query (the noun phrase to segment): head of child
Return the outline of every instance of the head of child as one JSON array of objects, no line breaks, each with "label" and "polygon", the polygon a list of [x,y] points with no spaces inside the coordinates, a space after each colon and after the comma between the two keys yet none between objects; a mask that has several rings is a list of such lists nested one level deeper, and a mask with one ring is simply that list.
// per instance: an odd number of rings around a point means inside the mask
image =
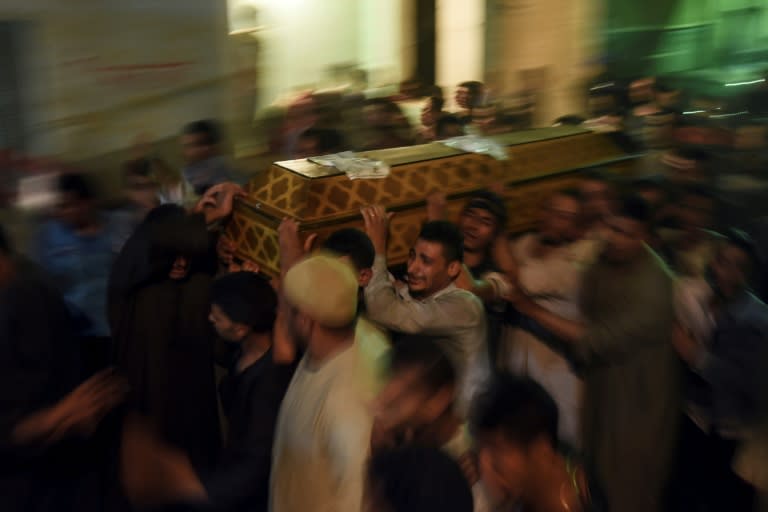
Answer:
[{"label": "head of child", "polygon": [[226,341],[236,343],[242,342],[252,335],[268,335],[272,330],[276,318],[277,298],[275,291],[266,279],[253,272],[235,272],[221,277],[214,282],[211,289],[211,308],[209,319],[220,337]]},{"label": "head of child", "polygon": [[421,336],[406,336],[399,340],[392,350],[389,367],[389,379],[376,400],[377,426],[388,431],[420,430],[431,425],[446,414],[451,414],[456,394],[457,374],[452,362],[440,347],[436,340]]},{"label": "head of child", "polygon": [[533,495],[541,490],[555,460],[559,457],[557,449],[558,409],[553,399],[539,384],[530,379],[504,374],[495,377],[486,390],[477,397],[471,416],[471,426],[478,448],[480,472],[484,481],[492,485],[494,495],[506,502],[530,502]]}]

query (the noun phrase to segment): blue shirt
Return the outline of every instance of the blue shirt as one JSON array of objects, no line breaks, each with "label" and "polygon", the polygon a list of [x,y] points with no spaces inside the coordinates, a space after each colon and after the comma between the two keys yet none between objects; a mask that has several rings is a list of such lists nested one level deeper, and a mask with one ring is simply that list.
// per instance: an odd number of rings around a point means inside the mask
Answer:
[{"label": "blue shirt", "polygon": [[751,427],[761,413],[761,395],[764,391],[765,376],[768,371],[768,307],[752,294],[746,292],[725,306],[716,320],[710,343],[700,351],[688,375],[687,399],[690,409],[707,421],[712,428],[727,436],[732,435],[738,437],[743,430]]},{"label": "blue shirt", "polygon": [[106,298],[109,275],[113,258],[113,245],[111,224],[105,222],[104,227],[97,235],[80,235],[70,228],[60,222],[53,220],[43,224],[37,238],[34,257],[53,279],[55,285],[62,293],[68,305],[76,318],[80,320],[80,334],[88,336],[109,336],[109,329],[106,316]]}]

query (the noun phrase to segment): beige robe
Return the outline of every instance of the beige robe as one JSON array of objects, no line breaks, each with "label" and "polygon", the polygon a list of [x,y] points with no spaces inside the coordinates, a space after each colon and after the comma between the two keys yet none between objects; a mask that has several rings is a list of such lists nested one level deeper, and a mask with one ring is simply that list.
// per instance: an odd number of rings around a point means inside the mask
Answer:
[{"label": "beige robe", "polygon": [[354,343],[318,367],[311,367],[306,357],[300,362],[282,403],[276,428],[270,489],[270,511],[275,512],[358,512],[362,507],[365,467],[369,452],[372,423],[370,404],[373,398],[372,387],[364,375],[366,367],[359,350],[359,343]]}]

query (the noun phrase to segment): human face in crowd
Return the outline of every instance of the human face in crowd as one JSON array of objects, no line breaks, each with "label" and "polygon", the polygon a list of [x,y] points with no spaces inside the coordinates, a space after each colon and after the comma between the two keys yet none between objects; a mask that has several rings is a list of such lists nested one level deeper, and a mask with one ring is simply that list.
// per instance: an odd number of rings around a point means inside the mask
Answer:
[{"label": "human face in crowd", "polygon": [[360,270],[357,270],[352,259],[349,256],[345,255],[339,257],[340,260],[345,262],[352,266],[355,270],[357,272],[358,284],[360,288],[365,288],[369,283],[373,275],[373,271],[372,268],[364,268]]},{"label": "human face in crowd", "polygon": [[677,217],[683,230],[699,230],[711,227],[713,210],[713,202],[711,198],[694,195],[687,195],[682,198],[678,206]]},{"label": "human face in crowd", "polygon": [[317,137],[311,136],[301,136],[298,140],[296,152],[296,158],[306,158],[319,155],[319,142]]},{"label": "human face in crowd", "polygon": [[467,251],[474,252],[481,252],[487,250],[493,242],[497,234],[499,228],[497,219],[490,211],[480,208],[467,208],[462,212],[458,222],[458,226],[462,233],[464,238],[464,246]]},{"label": "human face in crowd", "polygon": [[717,294],[724,298],[728,299],[735,296],[747,287],[749,275],[751,268],[751,261],[749,255],[741,248],[730,244],[722,246],[710,264],[710,268],[711,284]]},{"label": "human face in crowd", "polygon": [[471,92],[469,88],[460,86],[461,87],[457,87],[455,94],[455,99],[456,103],[460,108],[465,109],[470,109],[471,107],[470,103],[471,97]]},{"label": "human face in crowd", "polygon": [[583,198],[583,214],[586,219],[592,221],[608,216],[611,212],[613,200],[613,195],[610,185],[604,181],[588,179],[582,182],[579,188]]},{"label": "human face in crowd", "polygon": [[75,228],[86,226],[91,220],[93,209],[91,200],[80,198],[76,194],[69,192],[64,192],[59,199],[56,209],[56,214],[60,221],[66,225]]},{"label": "human face in crowd", "polygon": [[648,235],[647,227],[641,222],[631,218],[613,215],[606,218],[606,243],[602,254],[604,259],[613,263],[626,263],[633,260],[644,251],[644,244]]},{"label": "human face in crowd", "polygon": [[209,318],[219,336],[226,341],[233,342],[241,342],[247,335],[249,330],[247,326],[232,321],[221,309],[217,304],[212,304]]},{"label": "human face in crowd", "polygon": [[375,412],[378,425],[387,431],[401,431],[407,429],[419,429],[431,425],[447,411],[452,405],[454,397],[454,389],[449,386],[437,391],[431,390],[421,384],[423,369],[415,365],[399,369],[389,380],[378,396],[375,402]]},{"label": "human face in crowd", "polygon": [[579,201],[571,197],[559,194],[552,197],[547,203],[541,213],[539,231],[541,237],[544,242],[556,244],[569,241],[575,239],[577,234],[581,213],[581,205]]},{"label": "human face in crowd", "polygon": [[650,102],[654,98],[654,93],[653,89],[655,80],[651,77],[645,77],[631,82],[629,89],[629,96],[630,100],[633,105],[638,105]]},{"label": "human face in crowd", "polygon": [[448,262],[445,256],[444,249],[440,243],[419,239],[410,252],[407,264],[407,276],[409,292],[415,297],[428,297],[448,286],[458,275],[461,269],[461,262]]},{"label": "human face in crowd", "polygon": [[191,264],[188,258],[184,256],[178,256],[174,261],[171,268],[169,272],[169,278],[173,280],[180,280],[184,279],[188,275],[190,268]]},{"label": "human face in crowd", "polygon": [[126,191],[126,195],[129,201],[140,208],[149,210],[155,207],[159,204],[158,197],[158,193],[159,187],[156,181],[152,178],[148,176],[134,175],[126,176],[126,181],[125,185]]},{"label": "human face in crowd", "polygon": [[213,156],[215,152],[215,147],[207,142],[205,135],[193,133],[191,134],[183,134],[181,137],[182,152],[185,160],[189,165],[197,162],[203,161]]},{"label": "human face in crowd", "polygon": [[421,111],[421,117],[420,115],[421,124],[425,127],[430,128],[436,125],[440,112],[435,110],[431,99],[428,99],[425,103]]}]

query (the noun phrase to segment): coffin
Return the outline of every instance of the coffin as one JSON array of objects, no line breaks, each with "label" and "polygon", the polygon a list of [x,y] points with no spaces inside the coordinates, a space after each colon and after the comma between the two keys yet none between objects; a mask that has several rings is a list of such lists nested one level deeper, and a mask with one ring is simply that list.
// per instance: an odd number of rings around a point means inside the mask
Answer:
[{"label": "coffin", "polygon": [[518,232],[530,229],[535,221],[536,208],[546,196],[558,189],[574,184],[585,170],[598,167],[613,172],[624,172],[630,169],[635,155],[627,154],[610,134],[600,134],[573,127],[554,127],[498,135],[491,137],[508,148],[509,159],[501,161],[488,156],[463,152],[438,143],[366,152],[361,155],[387,162],[391,168],[390,175],[385,179],[352,180],[335,169],[314,164],[305,159],[277,162],[250,182],[246,188],[247,198],[238,201],[225,233],[237,244],[237,256],[254,261],[268,274],[277,275],[279,271],[277,228],[284,216],[298,219],[303,233],[317,233],[319,244],[335,230],[345,227],[363,228],[360,207],[380,203],[396,213],[392,221],[388,255],[389,264],[403,263],[426,217],[425,198],[434,189],[442,190],[448,197],[448,214],[455,218],[468,195],[499,182],[506,185],[505,197],[510,214],[509,231]]}]

